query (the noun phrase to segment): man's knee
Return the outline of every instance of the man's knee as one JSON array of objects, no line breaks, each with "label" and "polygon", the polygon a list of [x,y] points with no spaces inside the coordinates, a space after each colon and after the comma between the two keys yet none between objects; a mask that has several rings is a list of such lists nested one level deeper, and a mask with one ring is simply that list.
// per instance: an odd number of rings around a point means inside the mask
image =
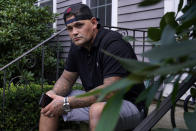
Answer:
[{"label": "man's knee", "polygon": [[58,126],[58,122],[59,116],[49,117],[45,116],[42,114],[40,114],[39,129],[39,131],[57,131]]},{"label": "man's knee", "polygon": [[99,103],[95,103],[90,106],[89,113],[90,118],[99,118],[101,114],[105,104],[104,102],[97,102]]}]

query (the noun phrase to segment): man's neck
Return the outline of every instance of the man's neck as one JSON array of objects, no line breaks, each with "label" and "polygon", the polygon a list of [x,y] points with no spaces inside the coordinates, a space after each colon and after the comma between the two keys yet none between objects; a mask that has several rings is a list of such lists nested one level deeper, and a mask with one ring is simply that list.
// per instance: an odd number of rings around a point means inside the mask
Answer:
[{"label": "man's neck", "polygon": [[93,45],[95,39],[98,32],[98,28],[96,31],[95,29],[94,35],[91,40],[87,43],[85,44],[84,48],[86,48],[90,53],[91,48]]},{"label": "man's neck", "polygon": [[86,49],[90,52],[91,47],[93,43],[91,42],[87,42],[89,43],[85,43],[87,44],[83,47]]}]

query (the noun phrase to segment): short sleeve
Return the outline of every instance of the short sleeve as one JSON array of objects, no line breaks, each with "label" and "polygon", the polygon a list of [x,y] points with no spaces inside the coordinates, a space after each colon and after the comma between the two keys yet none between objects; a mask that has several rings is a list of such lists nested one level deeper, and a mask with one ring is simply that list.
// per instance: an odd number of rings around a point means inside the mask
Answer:
[{"label": "short sleeve", "polygon": [[[122,77],[127,76],[128,72],[127,70],[123,68],[121,64],[115,59],[112,57],[105,54],[104,53],[103,60],[103,74],[104,78],[115,76],[119,76]],[[114,55],[124,58],[136,59],[136,56],[130,44],[121,39],[119,39],[109,44],[109,45],[106,49],[106,51]]]},{"label": "short sleeve", "polygon": [[68,58],[66,59],[65,66],[65,70],[69,71],[70,72],[78,72],[77,67],[77,57],[74,55],[77,54],[75,49],[74,48],[73,43],[72,46],[70,48],[69,55],[68,53]]}]

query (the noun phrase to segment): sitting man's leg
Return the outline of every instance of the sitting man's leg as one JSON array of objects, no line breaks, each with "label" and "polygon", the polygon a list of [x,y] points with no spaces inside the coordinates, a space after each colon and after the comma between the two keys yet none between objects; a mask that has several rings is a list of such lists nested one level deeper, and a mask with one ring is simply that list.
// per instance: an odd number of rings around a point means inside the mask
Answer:
[{"label": "sitting man's leg", "polygon": [[101,115],[103,109],[105,104],[105,102],[100,102],[92,104],[89,110],[90,123],[89,121],[90,125],[90,131],[95,131],[96,125],[97,125]]},{"label": "sitting man's leg", "polygon": [[44,116],[43,114],[40,114],[39,130],[40,131],[57,131],[58,127],[58,122],[59,116],[51,117]]},{"label": "sitting man's leg", "polygon": [[[89,117],[88,113],[89,107],[84,107],[86,108],[81,108],[73,109],[65,115],[63,115],[64,122],[65,121],[89,121]],[[39,131],[56,131],[58,130],[58,126],[59,116],[48,117],[43,115],[44,114],[40,114]],[[73,96],[78,95],[84,93],[85,93],[85,91],[79,90],[74,90],[67,96]]]},{"label": "sitting man's leg", "polygon": [[[80,108],[73,109],[65,115],[63,115],[64,122],[65,121],[85,121],[90,123],[90,130],[93,131],[94,131],[97,124],[99,120],[103,109],[105,104],[105,102],[99,102],[92,104],[90,107]],[[144,113],[139,112],[136,106],[130,102],[125,100],[123,100],[122,106],[121,108],[119,120],[117,125],[116,128],[117,131],[120,130],[132,129],[136,127],[143,118],[144,114]],[[58,117],[47,117],[41,114],[40,121],[40,128],[39,126],[40,131],[56,131],[58,127]],[[80,94],[85,93],[85,91],[77,90],[73,90],[69,96],[74,96]]]},{"label": "sitting man's leg", "polygon": [[[123,100],[122,106],[120,111],[119,118],[118,122],[115,129],[118,131],[124,130],[131,129],[135,128],[142,120],[144,117],[144,112],[139,112],[136,106],[130,102],[125,100]],[[90,127],[91,131],[94,131],[97,124],[99,120],[103,109],[105,104],[105,102],[101,102],[91,105],[91,106],[89,110],[90,122]]]}]

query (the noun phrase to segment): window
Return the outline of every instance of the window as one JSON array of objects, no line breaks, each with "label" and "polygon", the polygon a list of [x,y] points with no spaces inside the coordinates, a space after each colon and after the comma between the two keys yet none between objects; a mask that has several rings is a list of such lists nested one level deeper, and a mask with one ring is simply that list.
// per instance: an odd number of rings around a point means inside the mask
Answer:
[{"label": "window", "polygon": [[39,0],[37,1],[36,1],[35,5],[38,6],[42,7],[46,6],[50,7],[50,11],[54,12],[53,11],[53,0]]},{"label": "window", "polygon": [[53,0],[40,0],[38,1],[39,3],[40,8],[41,7],[48,6],[49,7],[49,11],[53,12]]},{"label": "window", "polygon": [[112,24],[112,0],[87,0],[87,4],[91,9],[92,12],[94,16],[100,19],[99,23],[104,26],[107,25],[107,26],[111,26]]},{"label": "window", "polygon": [[[56,7],[56,1],[58,0],[39,0],[34,4],[41,7],[48,6],[49,7],[49,11],[55,13],[57,12]],[[51,27],[56,28],[57,24],[56,26],[56,21],[55,24],[54,22],[52,27],[52,24],[50,25]]]}]

